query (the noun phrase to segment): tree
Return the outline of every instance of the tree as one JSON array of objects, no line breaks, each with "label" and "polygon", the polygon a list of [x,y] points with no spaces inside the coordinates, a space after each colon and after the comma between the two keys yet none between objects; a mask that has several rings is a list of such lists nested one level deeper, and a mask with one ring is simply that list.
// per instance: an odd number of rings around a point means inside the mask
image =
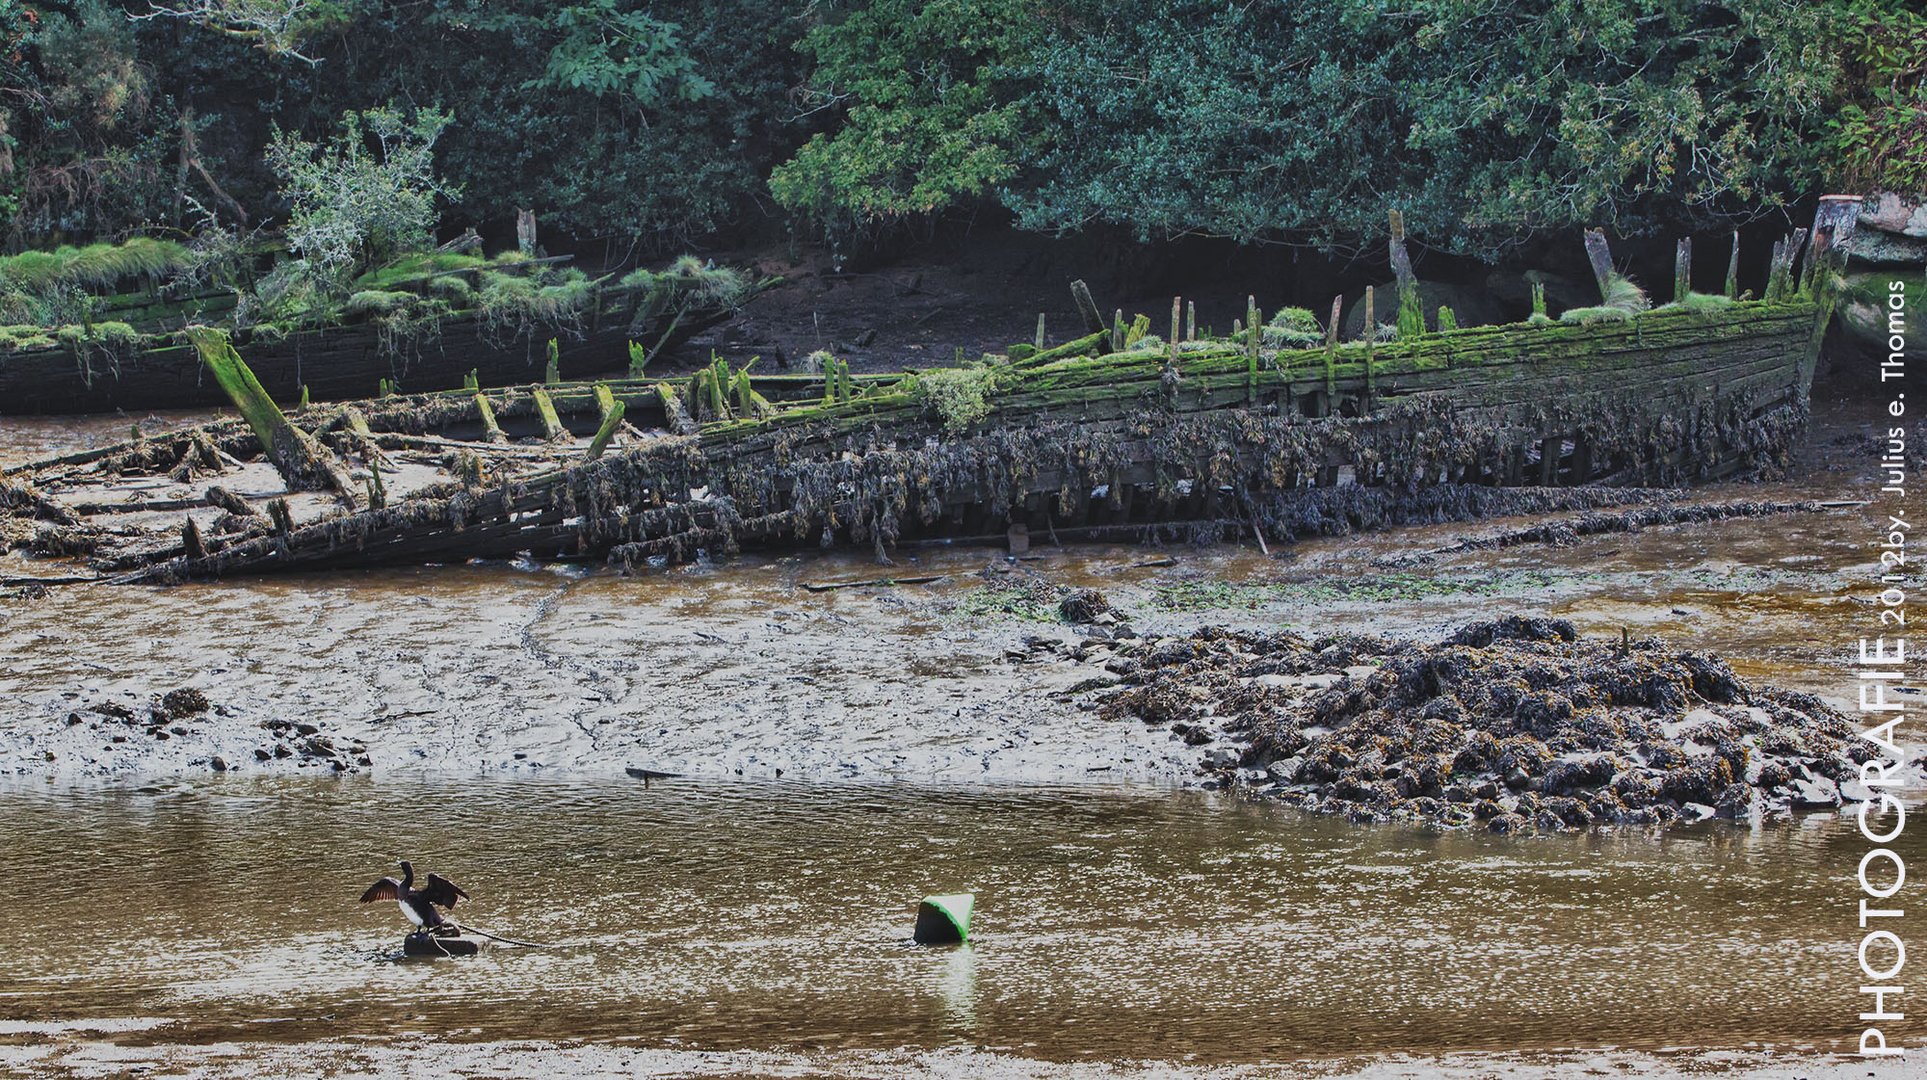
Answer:
[{"label": "tree", "polygon": [[457,192],[437,179],[434,169],[434,145],[453,118],[432,108],[405,112],[389,105],[343,116],[337,133],[322,145],[277,130],[268,149],[269,162],[284,182],[283,195],[291,208],[286,233],[290,248],[304,259],[309,273],[319,281],[338,285],[359,270],[432,244],[437,199]]},{"label": "tree", "polygon": [[1871,6],[1851,22],[1846,49],[1852,77],[1851,99],[1836,119],[1831,144],[1842,165],[1841,187],[1864,191],[1883,189],[1908,192],[1927,192],[1927,14],[1893,5]]},{"label": "tree", "polygon": [[774,169],[769,184],[778,202],[821,223],[872,225],[935,212],[983,195],[1015,175],[1022,104],[1012,99],[1004,79],[1014,63],[1021,63],[1040,34],[1031,6],[1019,0],[879,0],[852,7],[807,33],[797,46],[817,61],[803,96],[809,112],[836,111],[841,124],[833,131],[814,134],[789,161]]}]

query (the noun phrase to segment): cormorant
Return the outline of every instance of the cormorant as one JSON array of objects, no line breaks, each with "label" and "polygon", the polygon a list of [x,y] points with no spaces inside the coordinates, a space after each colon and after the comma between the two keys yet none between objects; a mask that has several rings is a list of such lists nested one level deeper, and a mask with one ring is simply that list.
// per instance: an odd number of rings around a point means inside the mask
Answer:
[{"label": "cormorant", "polygon": [[468,899],[468,894],[453,883],[437,874],[431,873],[426,876],[426,888],[413,889],[414,873],[410,862],[403,860],[400,865],[404,875],[399,881],[391,876],[384,876],[372,885],[361,897],[362,904],[383,900],[394,900],[411,923],[423,931],[428,931],[443,924],[446,920],[437,908],[453,909],[460,899]]}]

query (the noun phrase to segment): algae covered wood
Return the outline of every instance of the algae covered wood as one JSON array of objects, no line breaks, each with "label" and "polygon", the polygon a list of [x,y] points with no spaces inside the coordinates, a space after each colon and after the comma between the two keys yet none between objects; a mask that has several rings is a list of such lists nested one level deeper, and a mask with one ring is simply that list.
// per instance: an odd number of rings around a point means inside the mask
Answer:
[{"label": "algae covered wood", "polygon": [[206,327],[191,327],[187,333],[210,371],[268,452],[268,456],[292,490],[329,489],[352,498],[351,490],[332,455],[303,431],[291,424],[234,350],[225,331]]},{"label": "algae covered wood", "polygon": [[[384,381],[403,390],[458,387],[471,370],[485,387],[536,380],[546,359],[559,377],[584,378],[624,365],[629,340],[656,341],[658,349],[681,342],[733,316],[740,304],[771,284],[770,280],[749,284],[743,297],[711,301],[658,274],[668,285],[599,284],[581,311],[567,317],[503,319],[479,309],[452,312],[418,328],[393,329],[377,321],[332,322],[291,327],[263,326],[231,330],[232,343],[247,356],[257,381],[277,401],[331,401],[362,399]],[[225,400],[175,314],[136,342],[80,343],[0,352],[0,416],[126,411],[216,405]],[[660,289],[671,289],[674,297],[664,301]]]},{"label": "algae covered wood", "polygon": [[[116,515],[155,526],[117,531],[94,524],[79,495],[191,460],[250,458],[264,444],[234,420],[9,471],[7,483],[35,495],[0,497],[0,530],[30,547],[58,516],[66,544],[93,544],[92,565],[115,580],[168,580],[279,569],[514,556],[600,558],[625,569],[757,546],[852,545],[883,554],[890,546],[1042,526],[1058,537],[1207,537],[1254,530],[1263,541],[1535,507],[1597,505],[1594,483],[1679,484],[1775,465],[1802,424],[1822,307],[1799,295],[1784,301],[1657,309],[1596,326],[1546,322],[1465,328],[1379,343],[1373,314],[1364,340],[1290,351],[1266,348],[1256,298],[1248,299],[1246,332],[1179,349],[1140,347],[1150,320],[1141,316],[1028,355],[936,377],[858,376],[832,361],[816,376],[760,376],[719,363],[681,380],[634,379],[397,397],[303,411],[298,428],[369,473],[370,506],[354,511],[274,496],[267,519],[225,514],[190,547],[181,516]],[[597,431],[587,455],[554,443],[554,426]],[[378,449],[408,466],[383,476]],[[491,442],[487,412],[507,442]]]}]

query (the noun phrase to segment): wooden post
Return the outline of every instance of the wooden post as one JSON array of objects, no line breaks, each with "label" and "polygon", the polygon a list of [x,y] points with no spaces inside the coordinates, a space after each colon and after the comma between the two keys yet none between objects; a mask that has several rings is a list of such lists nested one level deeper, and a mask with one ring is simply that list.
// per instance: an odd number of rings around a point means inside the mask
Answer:
[{"label": "wooden post", "polygon": [[1342,293],[1333,298],[1329,323],[1326,328],[1326,345],[1328,353],[1335,351],[1341,331],[1341,325],[1343,298]]},{"label": "wooden post", "polygon": [[1595,229],[1587,229],[1584,233],[1584,242],[1590,264],[1603,302],[1608,297],[1610,281],[1614,273],[1611,261],[1610,251],[1603,230]]},{"label": "wooden post", "polygon": [[1779,276],[1787,241],[1780,240],[1774,242],[1770,257],[1768,278],[1763,297],[1766,301],[1774,301],[1778,299],[1777,292],[1779,285]]},{"label": "wooden post", "polygon": [[1799,291],[1809,295],[1817,295],[1821,277],[1826,272],[1823,268],[1824,261],[1830,257],[1832,234],[1830,226],[1815,224],[1805,272],[1801,275]]},{"label": "wooden post", "polygon": [[1070,286],[1074,301],[1089,333],[1094,333],[1106,329],[1106,325],[1086,283],[1080,279],[1072,282]]},{"label": "wooden post", "polygon": [[1374,366],[1373,362],[1377,332],[1377,325],[1375,317],[1375,288],[1368,285],[1365,292],[1364,302],[1365,312],[1365,340],[1366,344],[1365,361],[1366,384],[1368,393],[1375,391]]},{"label": "wooden post", "polygon": [[1178,357],[1182,322],[1182,297],[1174,296],[1171,315],[1171,331],[1167,344],[1169,357],[1174,363]]},{"label": "wooden post", "polygon": [[551,442],[566,440],[570,434],[564,425],[560,422],[551,397],[543,388],[535,388],[531,394],[536,413],[543,430],[545,439]]},{"label": "wooden post", "polygon": [[256,509],[232,492],[218,485],[210,485],[205,491],[203,497],[212,506],[238,517],[258,519],[261,515]]},{"label": "wooden post", "polygon": [[1740,234],[1738,230],[1733,231],[1725,284],[1726,294],[1729,298],[1737,300],[1739,295],[1738,280],[1739,270]]},{"label": "wooden post", "polygon": [[485,394],[477,393],[474,398],[485,437],[490,443],[505,443],[509,441],[507,436],[499,426],[491,403]]},{"label": "wooden post", "polygon": [[1812,278],[1816,295],[1830,291],[1830,275],[1845,264],[1847,244],[1856,231],[1859,214],[1863,200],[1860,196],[1828,195],[1821,198],[1814,224],[1816,237],[1823,228],[1828,231],[1829,237],[1824,254],[1820,252],[1817,238],[1814,259],[1816,268]]},{"label": "wooden post", "polygon": [[1409,340],[1422,335],[1425,330],[1422,296],[1411,263],[1405,241],[1406,235],[1402,212],[1395,209],[1389,211],[1390,237],[1390,262],[1395,275],[1398,297],[1397,327],[1400,340]]},{"label": "wooden post", "polygon": [[1255,296],[1247,296],[1247,308],[1248,350],[1250,356],[1257,357],[1261,345],[1264,329],[1260,312],[1255,301]]},{"label": "wooden post", "polygon": [[285,536],[293,531],[293,526],[291,510],[287,500],[283,497],[278,497],[268,502],[268,514],[275,532],[281,535]]},{"label": "wooden post", "polygon": [[184,520],[182,527],[183,549],[185,557],[191,560],[198,560],[206,558],[208,554],[199,530],[192,516],[188,515]]},{"label": "wooden post", "polygon": [[518,249],[523,255],[532,256],[536,253],[537,239],[537,228],[535,215],[532,209],[522,209],[518,208],[516,222]]},{"label": "wooden post", "polygon": [[367,495],[369,507],[377,510],[385,508],[387,504],[386,499],[385,486],[381,478],[379,468],[371,464],[369,474],[367,478]]},{"label": "wooden post", "polygon": [[663,405],[669,427],[680,435],[695,435],[700,427],[688,414],[676,389],[668,383],[656,383],[655,389]]},{"label": "wooden post", "polygon": [[1195,301],[1187,302],[1186,311],[1185,341],[1196,341],[1196,318]]},{"label": "wooden post", "polygon": [[1127,328],[1123,318],[1122,309],[1118,307],[1115,311],[1112,326],[1111,352],[1122,352],[1125,347]]},{"label": "wooden post", "polygon": [[1679,239],[1676,247],[1674,303],[1685,303],[1691,291],[1691,262],[1692,242],[1691,237]]},{"label": "wooden post", "polygon": [[297,410],[309,408],[311,402],[311,396],[308,384],[302,383],[300,390],[300,396],[297,405]]},{"label": "wooden post", "polygon": [[225,331],[197,325],[185,331],[202,359],[259,440],[291,490],[332,490],[353,504],[353,489],[335,456],[312,437],[290,423],[233,348]]},{"label": "wooden post", "polygon": [[1806,247],[1809,236],[1808,228],[1795,228],[1787,258],[1789,275],[1787,292],[1791,292],[1792,279],[1791,274],[1794,267],[1798,265],[1801,257]]},{"label": "wooden post", "polygon": [[1034,343],[1034,347],[1037,352],[1045,351],[1046,344],[1046,314],[1040,311],[1038,315]]},{"label": "wooden post", "polygon": [[346,407],[343,411],[343,424],[350,432],[363,439],[373,439],[373,432],[364,413],[359,409],[351,405]]},{"label": "wooden post", "polygon": [[615,399],[607,384],[597,383],[594,388],[594,395],[602,418],[601,423],[586,453],[586,458],[593,461],[604,453],[621,422],[626,408],[625,403]]},{"label": "wooden post", "polygon": [[559,370],[559,350],[558,339],[551,337],[547,344],[547,362],[545,370],[544,383],[548,385],[555,385],[561,383],[561,378]]}]

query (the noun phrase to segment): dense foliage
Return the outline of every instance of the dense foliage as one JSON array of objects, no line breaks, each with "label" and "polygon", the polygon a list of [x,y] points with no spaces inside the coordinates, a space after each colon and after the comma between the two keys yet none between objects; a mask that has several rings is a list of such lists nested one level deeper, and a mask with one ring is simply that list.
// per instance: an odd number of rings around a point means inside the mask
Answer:
[{"label": "dense foliage", "polygon": [[1847,182],[1858,187],[1915,191],[1927,190],[1927,12],[1882,6],[1871,10],[1855,23],[1848,39],[1848,57],[1854,69],[1849,84],[1856,89],[1835,125],[1833,144],[1839,149]]},{"label": "dense foliage", "polygon": [[316,192],[290,170],[292,140],[309,142],[307,161],[351,161],[353,139],[380,165],[369,109],[450,119],[433,141],[436,209],[444,227],[509,222],[518,208],[535,209],[546,230],[659,250],[750,224],[788,221],[842,235],[997,205],[1027,228],[1058,231],[1105,223],[1148,238],[1190,233],[1346,243],[1377,232],[1395,204],[1421,239],[1487,255],[1536,230],[1605,223],[1630,231],[1727,221],[1826,186],[1927,185],[1927,21],[1917,0],[1311,0],[1247,5],[1208,0],[822,0],[798,6],[751,0],[198,0],[153,7],[145,0],[0,1],[0,208],[11,248],[145,231],[312,222]]}]

